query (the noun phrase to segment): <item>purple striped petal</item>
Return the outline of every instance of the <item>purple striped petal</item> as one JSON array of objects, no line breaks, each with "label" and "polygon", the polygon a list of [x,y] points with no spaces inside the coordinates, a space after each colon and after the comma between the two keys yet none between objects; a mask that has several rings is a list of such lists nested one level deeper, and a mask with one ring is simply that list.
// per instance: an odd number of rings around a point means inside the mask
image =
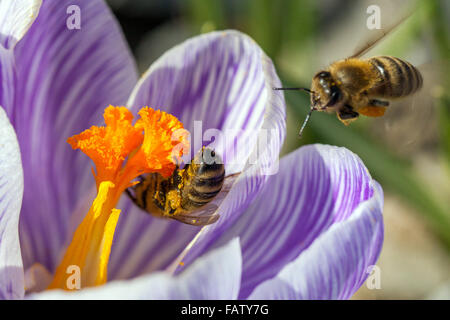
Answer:
[{"label": "purple striped petal", "polygon": [[381,250],[383,239],[383,224],[382,213],[383,201],[382,188],[375,182],[375,189],[374,196],[361,204],[349,218],[335,224],[317,238],[308,249],[304,250],[295,260],[287,265],[273,278],[259,285],[250,296],[250,299],[349,299],[359,288],[364,283],[372,267],[376,262]]},{"label": "purple striped petal", "polygon": [[0,299],[15,299],[22,298],[24,294],[24,276],[18,231],[19,217],[22,200],[23,190],[23,175],[19,145],[14,130],[9,121],[4,110],[0,106]]},{"label": "purple striped petal", "polygon": [[[214,32],[192,38],[168,51],[152,65],[139,81],[127,104],[136,111],[143,106],[158,108],[177,116],[191,134],[193,151],[195,153],[204,145],[209,145],[210,139],[207,129],[220,129],[224,135],[218,137],[213,143],[215,150],[223,157],[228,173],[241,171],[245,167],[248,156],[256,144],[256,136],[264,125],[266,116],[272,116],[273,129],[285,129],[285,116],[284,99],[281,93],[272,90],[271,84],[279,84],[279,80],[270,60],[253,40],[240,32],[230,30],[219,32]],[[245,150],[243,157],[233,151],[233,144]],[[284,130],[276,136],[277,143],[284,140]],[[202,121],[198,128],[194,127],[196,121]],[[270,143],[275,137],[268,137]]]},{"label": "purple striped petal", "polygon": [[236,299],[238,294],[241,275],[241,253],[238,239],[234,239],[226,245],[209,253],[203,257],[199,258],[191,267],[181,274],[175,277],[163,272],[156,273],[148,276],[144,276],[128,281],[114,281],[101,287],[84,289],[77,292],[70,292],[59,290],[54,290],[28,296],[31,299],[137,299],[191,300],[210,299]]},{"label": "purple striped petal", "polygon": [[13,48],[17,42],[23,37],[37,17],[42,0],[14,0],[12,1],[0,1],[0,44],[7,49]]},{"label": "purple striped petal", "polygon": [[[192,143],[194,150],[199,150],[202,144],[195,141],[202,137],[196,131],[194,121],[202,121],[203,132],[211,128],[223,130],[240,130],[244,132],[236,135],[238,150],[245,151],[239,156],[228,152],[230,145],[215,144],[215,150],[224,157],[227,174],[242,170],[246,172],[236,182],[231,192],[220,204],[219,213],[221,217],[216,223],[203,229],[196,239],[198,240],[184,258],[185,266],[204,253],[215,240],[239,215],[255,197],[263,185],[272,166],[277,164],[278,156],[285,134],[285,104],[283,95],[271,87],[281,85],[272,63],[257,44],[247,36],[236,31],[212,32],[193,38],[170,50],[154,63],[139,82],[130,99],[128,105],[135,109],[145,105],[160,108],[177,116],[193,136]],[[177,222],[162,221],[144,214],[134,207],[130,212],[129,202],[124,201],[124,214],[119,222],[111,257],[109,274],[113,278],[127,278],[168,267],[169,263],[187,246],[200,229]],[[258,159],[254,163],[250,159]]]},{"label": "purple striped petal", "polygon": [[270,177],[263,192],[233,226],[226,231],[215,245],[220,245],[237,236],[241,237],[243,253],[243,275],[240,298],[246,298],[258,284],[276,275],[283,267],[311,245],[317,237],[331,227],[334,223],[345,220],[350,217],[359,205],[373,196],[371,184],[372,179],[361,160],[354,154],[346,149],[323,145],[309,145],[299,149],[280,160],[280,173]]},{"label": "purple striped petal", "polygon": [[174,220],[155,218],[144,212],[126,198],[124,196],[119,205],[123,213],[116,228],[115,239],[111,251],[111,256],[108,268],[108,280],[129,279],[145,274],[164,269],[173,262],[174,258],[178,256],[189,243],[195,235],[199,231],[198,227],[186,225]]},{"label": "purple striped petal", "polygon": [[0,104],[4,109],[9,110],[13,107],[14,103],[15,87],[15,65],[13,49],[16,44],[26,33],[36,18],[41,4],[41,0],[19,0],[15,1],[0,1],[0,75],[1,79],[0,90]]},{"label": "purple striped petal", "polygon": [[81,29],[68,29],[66,22],[73,12],[66,10],[74,1],[44,1],[36,21],[15,48],[17,74],[15,102],[13,106],[7,106],[6,110],[16,130],[22,154],[25,182],[24,199],[20,223],[20,234],[25,268],[36,262],[41,263],[52,272],[58,262],[63,244],[71,238],[67,228],[71,214],[84,193],[94,185],[91,170],[92,163],[83,153],[73,151],[66,141],[69,136],[80,132],[93,124],[101,121],[104,108],[110,104],[119,105],[124,104],[137,80],[134,62],[116,20],[104,2],[96,0],[82,0],[75,2],[81,13]]}]

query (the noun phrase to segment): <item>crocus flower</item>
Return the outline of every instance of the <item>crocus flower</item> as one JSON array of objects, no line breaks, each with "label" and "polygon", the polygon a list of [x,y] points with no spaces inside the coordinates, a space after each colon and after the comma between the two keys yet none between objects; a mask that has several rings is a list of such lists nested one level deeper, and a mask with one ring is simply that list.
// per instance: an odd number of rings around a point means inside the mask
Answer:
[{"label": "crocus flower", "polygon": [[[245,35],[235,31],[214,32],[191,39],[165,53],[138,81],[133,60],[116,21],[105,4],[96,0],[80,0],[81,29],[67,29],[66,22],[71,1],[48,1],[16,0],[0,4],[0,62],[2,81],[0,107],[0,297],[8,299],[27,298],[141,299],[347,299],[361,286],[379,255],[383,238],[382,191],[358,157],[346,149],[322,145],[305,146],[276,162],[285,134],[285,102],[281,92],[271,90],[281,85],[272,63],[255,42]],[[214,141],[217,152],[224,155],[226,174],[241,172],[228,193],[216,199],[220,218],[216,223],[202,228],[153,217],[144,213],[127,198],[107,195],[113,184],[101,184],[106,180],[121,184],[116,175],[125,158],[134,160],[131,150],[140,150],[140,170],[169,174],[173,164],[159,146],[165,144],[166,129],[184,127],[192,133],[197,129],[200,120],[203,131],[212,128],[235,133],[230,141],[223,136]],[[64,288],[64,257],[75,257],[77,250],[86,253],[82,270],[84,281],[82,290],[68,291],[47,288]],[[81,229],[92,211],[110,222],[98,230]],[[153,110],[145,106],[163,110],[171,125],[150,126]],[[142,119],[132,125],[132,117],[139,114]],[[80,229],[93,237],[78,237]],[[103,113],[107,127],[93,126],[101,123]],[[72,136],[69,143],[83,152],[73,150],[65,141]],[[204,142],[190,141],[194,148]],[[234,145],[241,147],[239,152],[232,152]],[[155,142],[153,149],[148,147],[149,140]],[[91,156],[96,168],[93,174]]]}]

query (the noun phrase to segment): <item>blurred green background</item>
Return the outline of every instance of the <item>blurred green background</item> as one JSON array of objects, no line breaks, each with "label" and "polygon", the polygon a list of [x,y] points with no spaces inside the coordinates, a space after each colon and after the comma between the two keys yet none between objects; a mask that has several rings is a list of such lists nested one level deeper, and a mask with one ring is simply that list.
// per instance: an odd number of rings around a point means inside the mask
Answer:
[{"label": "blurred green background", "polygon": [[372,175],[383,187],[385,194],[385,243],[378,264],[381,270],[381,290],[370,290],[364,285],[354,299],[387,299],[398,298],[415,299],[450,298],[450,92],[446,91],[450,83],[450,1],[442,0],[412,1],[270,0],[109,0],[110,5],[118,19],[138,63],[139,71],[143,72],[166,50],[190,37],[213,30],[236,29],[251,35],[273,61],[284,86],[309,87],[312,75],[334,61],[350,55],[379,31],[367,29],[366,22],[371,13],[367,13],[368,6],[374,4],[380,7],[381,27],[387,27],[409,13],[413,14],[366,55],[395,55],[420,67],[426,84],[419,94],[392,105],[384,117],[375,119],[363,117],[348,127],[340,123],[334,115],[315,113],[308,125],[301,140],[296,136],[309,107],[309,97],[303,92],[285,91],[287,106],[287,139],[283,148],[285,154],[305,144],[321,143],[347,147],[361,157]]}]

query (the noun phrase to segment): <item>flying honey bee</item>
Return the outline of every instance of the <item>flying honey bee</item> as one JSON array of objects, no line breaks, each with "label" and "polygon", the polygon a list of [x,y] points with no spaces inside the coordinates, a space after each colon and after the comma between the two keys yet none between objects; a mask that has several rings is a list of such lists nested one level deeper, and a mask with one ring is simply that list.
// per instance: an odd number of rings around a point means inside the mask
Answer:
[{"label": "flying honey bee", "polygon": [[148,213],[158,217],[174,219],[187,224],[198,226],[202,226],[214,223],[218,220],[219,216],[216,212],[218,207],[210,202],[222,191],[226,193],[237,175],[236,173],[225,178],[225,168],[220,156],[212,150],[208,148],[202,148],[196,155],[193,160],[182,169],[177,166],[172,175],[168,178],[163,177],[157,173],[152,173],[139,177],[141,182],[125,191],[135,204]]},{"label": "flying honey bee", "polygon": [[346,125],[357,119],[360,114],[371,117],[378,117],[383,116],[391,100],[412,95],[422,87],[423,81],[422,76],[418,69],[408,62],[392,56],[379,56],[361,60],[362,55],[370,49],[403,21],[404,18],[364,46],[353,55],[345,59],[334,62],[327,68],[316,73],[312,80],[311,89],[303,88],[273,88],[277,90],[302,90],[310,93],[311,101],[311,108],[299,132],[300,137],[313,111],[336,112],[338,119]]}]

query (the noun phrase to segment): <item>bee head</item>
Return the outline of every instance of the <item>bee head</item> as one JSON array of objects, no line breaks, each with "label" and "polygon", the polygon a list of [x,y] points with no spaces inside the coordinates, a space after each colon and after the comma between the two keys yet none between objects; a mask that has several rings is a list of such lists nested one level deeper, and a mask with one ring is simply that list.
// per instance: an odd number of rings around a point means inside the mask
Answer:
[{"label": "bee head", "polygon": [[221,169],[224,165],[223,164],[222,158],[212,149],[207,147],[203,147],[196,155],[192,161],[194,165],[198,167],[198,170],[203,171],[217,170]]},{"label": "bee head", "polygon": [[319,71],[313,78],[311,88],[312,93],[311,96],[311,102],[312,106],[318,110],[323,110],[327,108],[336,106],[340,101],[342,97],[341,91],[337,85],[330,72],[326,71]]}]

